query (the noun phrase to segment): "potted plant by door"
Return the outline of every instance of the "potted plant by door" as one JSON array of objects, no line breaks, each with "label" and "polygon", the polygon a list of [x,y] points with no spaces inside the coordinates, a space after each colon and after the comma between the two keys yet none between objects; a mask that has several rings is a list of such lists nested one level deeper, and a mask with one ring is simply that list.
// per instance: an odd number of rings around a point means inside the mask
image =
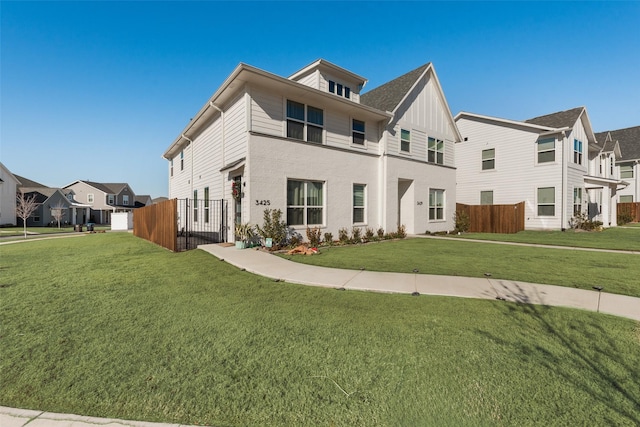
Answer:
[{"label": "potted plant by door", "polygon": [[248,241],[250,239],[254,236],[254,232],[253,227],[248,223],[243,224],[237,224],[235,228],[236,241],[235,244],[237,249],[243,249],[247,247]]}]

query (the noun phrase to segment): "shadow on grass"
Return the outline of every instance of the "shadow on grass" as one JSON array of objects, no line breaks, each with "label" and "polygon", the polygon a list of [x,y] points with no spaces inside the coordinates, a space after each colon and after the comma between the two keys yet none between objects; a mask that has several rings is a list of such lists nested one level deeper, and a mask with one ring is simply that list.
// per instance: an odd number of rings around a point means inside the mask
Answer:
[{"label": "shadow on grass", "polygon": [[[509,335],[500,336],[484,331],[478,331],[497,344],[515,349],[521,356],[522,360],[542,365],[549,372],[562,379],[575,390],[587,395],[594,406],[601,406],[608,415],[598,414],[614,424],[622,424],[640,425],[640,343],[640,323],[629,320],[630,329],[620,328],[619,319],[598,313],[582,312],[577,316],[563,316],[563,310],[544,305],[544,296],[532,289],[513,284],[511,297],[516,301],[496,305],[496,309],[513,321],[513,324],[531,332],[525,336],[513,337]],[[611,416],[618,421],[610,420]]]}]

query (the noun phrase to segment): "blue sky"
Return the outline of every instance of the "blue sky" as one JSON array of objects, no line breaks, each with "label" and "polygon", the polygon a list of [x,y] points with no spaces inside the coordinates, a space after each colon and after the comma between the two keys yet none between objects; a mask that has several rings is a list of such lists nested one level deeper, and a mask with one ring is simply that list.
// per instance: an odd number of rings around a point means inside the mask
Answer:
[{"label": "blue sky", "polygon": [[238,64],[243,62],[285,77],[321,57],[369,79],[365,92],[426,63],[433,62],[453,114],[463,111],[521,120],[583,105],[587,107],[595,132],[640,125],[640,2],[269,2],[152,2],[1,2],[0,58],[0,159],[12,172],[50,186],[61,187],[79,179],[101,182],[128,182],[137,194],[167,196],[168,169],[162,153]]}]

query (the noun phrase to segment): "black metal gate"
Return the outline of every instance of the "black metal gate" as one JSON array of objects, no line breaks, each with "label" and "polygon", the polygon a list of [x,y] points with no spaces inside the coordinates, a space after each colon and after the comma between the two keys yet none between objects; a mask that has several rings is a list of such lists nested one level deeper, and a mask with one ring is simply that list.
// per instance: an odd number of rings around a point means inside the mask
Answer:
[{"label": "black metal gate", "polygon": [[194,249],[201,244],[219,243],[227,241],[227,201],[222,199],[218,200],[194,199],[177,199],[177,206],[178,235],[177,244],[177,250],[182,251]]}]

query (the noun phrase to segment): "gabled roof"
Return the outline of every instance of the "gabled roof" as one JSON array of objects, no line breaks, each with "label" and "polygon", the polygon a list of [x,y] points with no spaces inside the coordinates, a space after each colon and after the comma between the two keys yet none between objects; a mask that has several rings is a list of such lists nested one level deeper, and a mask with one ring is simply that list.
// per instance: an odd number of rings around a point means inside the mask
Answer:
[{"label": "gabled roof", "polygon": [[525,122],[554,128],[573,127],[578,119],[585,109],[585,107],[578,107],[572,109],[554,113],[525,120]]},{"label": "gabled roof", "polygon": [[[12,179],[16,184],[16,186],[19,186],[21,183],[18,177],[11,172],[5,165],[0,162],[0,169],[2,169],[5,171],[6,177],[8,177]],[[0,181],[0,182],[4,182],[1,178]]]},{"label": "gabled roof", "polygon": [[600,141],[605,141],[618,142],[621,153],[621,160],[635,160],[640,159],[640,126],[597,133],[596,138]]},{"label": "gabled roof", "polygon": [[18,188],[28,187],[35,188],[50,188],[42,184],[26,178],[14,174],[14,175],[20,182],[20,186],[19,184]]},{"label": "gabled roof", "polygon": [[432,63],[427,63],[399,77],[380,86],[361,95],[360,103],[383,111],[388,111],[393,112],[417,81]]},{"label": "gabled roof", "polygon": [[125,188],[129,184],[125,183],[100,183],[89,181],[82,180],[78,180],[64,187],[67,188],[71,186],[76,183],[84,183],[94,188],[107,194],[117,194]]},{"label": "gabled roof", "polygon": [[310,73],[317,69],[327,69],[332,71],[336,73],[341,76],[344,76],[358,83],[363,87],[366,83],[367,79],[332,63],[323,59],[319,59],[306,66],[300,70],[296,72],[289,77],[290,80],[296,80],[305,75]]}]

